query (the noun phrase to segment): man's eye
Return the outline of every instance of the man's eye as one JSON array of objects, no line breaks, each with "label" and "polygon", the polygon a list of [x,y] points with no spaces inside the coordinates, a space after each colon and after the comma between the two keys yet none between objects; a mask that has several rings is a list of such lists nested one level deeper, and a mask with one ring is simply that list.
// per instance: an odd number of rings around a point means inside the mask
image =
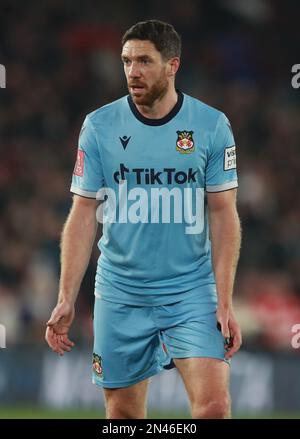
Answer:
[{"label": "man's eye", "polygon": [[123,59],[123,62],[125,65],[129,65],[130,61],[127,59]]}]

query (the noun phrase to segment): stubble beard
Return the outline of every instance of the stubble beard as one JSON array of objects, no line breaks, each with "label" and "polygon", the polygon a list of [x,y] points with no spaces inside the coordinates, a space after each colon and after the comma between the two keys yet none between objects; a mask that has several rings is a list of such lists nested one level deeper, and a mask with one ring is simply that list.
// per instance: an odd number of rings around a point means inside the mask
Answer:
[{"label": "stubble beard", "polygon": [[162,74],[158,81],[145,93],[140,96],[136,96],[131,93],[131,96],[133,101],[136,105],[149,107],[151,108],[155,102],[162,99],[166,94],[168,90],[168,82],[165,76]]}]

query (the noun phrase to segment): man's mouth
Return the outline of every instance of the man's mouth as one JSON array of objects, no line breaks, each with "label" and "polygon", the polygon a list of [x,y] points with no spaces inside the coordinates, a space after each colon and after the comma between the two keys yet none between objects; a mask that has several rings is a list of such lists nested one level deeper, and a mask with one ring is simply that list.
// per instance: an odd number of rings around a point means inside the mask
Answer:
[{"label": "man's mouth", "polygon": [[135,85],[131,84],[130,87],[130,88],[132,91],[133,92],[137,92],[142,90],[143,88],[144,90],[144,86],[140,85]]}]

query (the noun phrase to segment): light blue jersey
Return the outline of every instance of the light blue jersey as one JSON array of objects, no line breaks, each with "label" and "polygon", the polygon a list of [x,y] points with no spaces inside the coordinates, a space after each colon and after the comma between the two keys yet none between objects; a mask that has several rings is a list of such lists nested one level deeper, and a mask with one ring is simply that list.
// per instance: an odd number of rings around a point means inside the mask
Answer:
[{"label": "light blue jersey", "polygon": [[118,303],[155,306],[173,303],[193,294],[209,294],[216,301],[215,281],[212,268],[206,196],[206,192],[222,192],[237,187],[235,143],[229,121],[223,113],[187,95],[178,92],[178,101],[172,111],[162,119],[147,119],[139,113],[130,96],[126,96],[89,114],[85,120],[80,134],[78,154],[72,181],[71,192],[86,197],[102,199],[105,192],[108,206],[104,212],[109,221],[104,222],[103,233],[98,245],[101,251],[96,274],[95,293],[97,297]]}]

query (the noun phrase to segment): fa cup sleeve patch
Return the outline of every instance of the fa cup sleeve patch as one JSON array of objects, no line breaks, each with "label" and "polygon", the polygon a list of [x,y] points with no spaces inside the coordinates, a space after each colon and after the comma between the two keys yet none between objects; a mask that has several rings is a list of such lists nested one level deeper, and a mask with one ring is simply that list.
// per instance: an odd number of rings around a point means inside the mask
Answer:
[{"label": "fa cup sleeve patch", "polygon": [[82,177],[84,172],[84,151],[79,149],[78,148],[77,157],[77,158],[74,169],[73,174],[78,176]]},{"label": "fa cup sleeve patch", "polygon": [[225,148],[224,153],[224,168],[225,172],[227,170],[236,169],[236,147],[234,144],[233,146]]}]

